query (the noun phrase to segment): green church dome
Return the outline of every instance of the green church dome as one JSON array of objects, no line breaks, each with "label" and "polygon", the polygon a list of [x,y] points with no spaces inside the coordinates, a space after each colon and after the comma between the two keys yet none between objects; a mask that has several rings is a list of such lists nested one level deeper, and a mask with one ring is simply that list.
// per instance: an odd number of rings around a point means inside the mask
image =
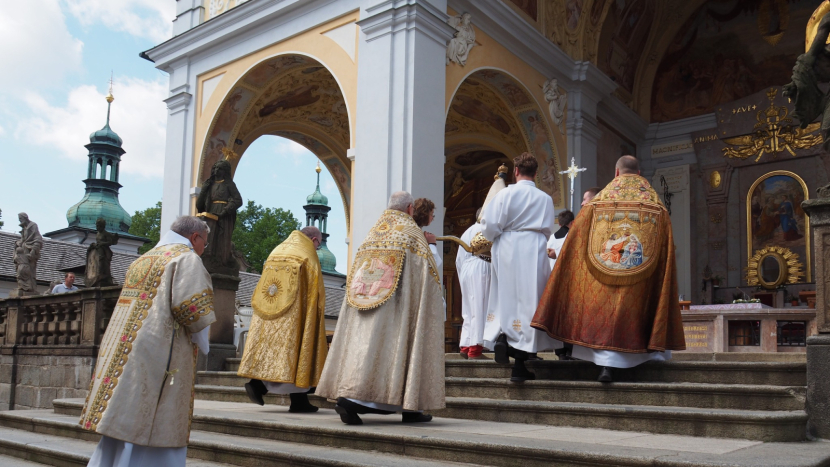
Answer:
[{"label": "green church dome", "polygon": [[70,228],[75,226],[96,230],[96,219],[103,218],[106,222],[106,230],[110,232],[127,233],[131,225],[131,217],[118,201],[117,194],[110,191],[87,191],[81,201],[69,208],[66,215]]},{"label": "green church dome", "polygon": [[103,128],[90,134],[90,143],[109,144],[120,148],[123,142],[120,136],[111,129],[108,122]]},{"label": "green church dome", "polygon": [[317,185],[315,190],[312,194],[307,197],[307,205],[321,205],[326,206],[328,205],[328,201],[327,197],[320,192],[319,181],[319,176],[321,169],[318,164],[315,170],[317,171],[318,177]]},{"label": "green church dome", "polygon": [[322,245],[320,249],[317,252],[318,256],[321,266],[322,271],[327,273],[340,274],[335,270],[336,266],[336,258],[334,254],[328,249],[326,245]]}]

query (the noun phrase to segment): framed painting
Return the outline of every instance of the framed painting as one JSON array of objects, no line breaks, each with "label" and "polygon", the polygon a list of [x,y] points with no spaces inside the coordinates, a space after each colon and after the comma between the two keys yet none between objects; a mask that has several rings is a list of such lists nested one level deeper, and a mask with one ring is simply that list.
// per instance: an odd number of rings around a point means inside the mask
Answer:
[{"label": "framed painting", "polygon": [[806,281],[811,283],[811,258],[809,218],[801,207],[801,203],[810,196],[804,180],[792,171],[773,171],[762,176],[753,183],[747,194],[747,258],[752,258],[755,252],[764,248],[773,246],[786,248],[806,259]]}]

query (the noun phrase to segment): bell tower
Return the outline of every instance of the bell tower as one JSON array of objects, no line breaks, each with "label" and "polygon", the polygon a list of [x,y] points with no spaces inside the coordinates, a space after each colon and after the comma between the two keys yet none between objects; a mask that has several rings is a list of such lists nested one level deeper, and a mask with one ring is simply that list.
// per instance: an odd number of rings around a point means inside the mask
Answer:
[{"label": "bell tower", "polygon": [[319,161],[315,170],[317,174],[317,183],[315,191],[307,197],[307,204],[303,206],[306,213],[306,226],[316,226],[322,233],[323,240],[319,250],[317,251],[324,277],[331,276],[341,279],[346,276],[336,271],[336,258],[332,252],[327,248],[327,239],[329,235],[327,232],[327,222],[328,214],[331,209],[328,205],[328,198],[320,192],[320,177],[321,169]]}]

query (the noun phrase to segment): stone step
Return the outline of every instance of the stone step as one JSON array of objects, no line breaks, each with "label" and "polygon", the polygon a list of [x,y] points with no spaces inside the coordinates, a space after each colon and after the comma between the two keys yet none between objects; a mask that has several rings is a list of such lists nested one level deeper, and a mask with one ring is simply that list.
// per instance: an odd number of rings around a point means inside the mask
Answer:
[{"label": "stone step", "polygon": [[[315,414],[291,414],[284,410],[247,404],[197,402],[193,419],[193,433],[189,450],[191,456],[209,455],[208,448],[215,450],[211,459],[242,465],[271,465],[263,455],[258,463],[250,462],[250,445],[263,452],[301,445],[301,453],[314,458],[320,451],[331,456],[342,451],[357,450],[371,458],[363,465],[450,465],[454,462],[467,462],[472,465],[539,467],[560,466],[640,466],[683,467],[746,466],[769,467],[822,466],[830,462],[829,442],[778,443],[651,434],[636,432],[490,422],[436,418],[429,424],[402,424],[397,416],[366,415],[362,426],[345,426],[333,411],[324,408]],[[65,430],[64,436],[71,437],[80,431],[75,417],[55,415],[43,423],[52,425],[50,431]],[[43,415],[31,415],[33,411],[0,412],[0,422],[5,425],[10,417],[49,418]],[[56,400],[56,410],[70,408],[80,411],[83,400]],[[336,465],[297,462],[290,465]],[[214,443],[204,447],[199,443]]]},{"label": "stone step", "polygon": [[[806,386],[806,363],[786,362],[732,362],[692,361],[671,361],[667,362],[649,362],[630,369],[613,369],[615,381],[626,382],[641,382],[735,384],[788,386]],[[536,374],[537,380],[597,381],[600,369],[591,362],[573,361],[543,360],[527,362],[527,367]],[[510,378],[511,365],[499,365],[490,360],[446,360],[445,373],[446,377],[479,378]]]},{"label": "stone step", "polygon": [[[806,388],[802,386],[780,386],[729,384],[681,383],[618,383],[606,384],[593,381],[571,381],[543,380],[529,381],[522,384],[511,383],[507,378],[471,378],[447,377],[446,382],[446,396],[451,397],[474,397],[511,400],[563,402],[587,402],[601,404],[617,404],[759,410],[804,410]],[[237,376],[235,372],[199,372],[197,376],[197,386],[209,386],[242,387],[248,380]],[[288,398],[276,398],[281,401]]]},{"label": "stone step", "polygon": [[[187,451],[188,457],[187,465],[194,467],[214,467],[234,465],[305,466],[358,467],[367,466],[434,467],[449,466],[472,467],[472,463],[438,462],[433,460],[353,449],[348,446],[338,449],[302,442],[281,441],[243,432],[244,436],[235,436],[241,432],[225,433],[212,430],[203,432],[194,425]],[[0,453],[55,466],[86,466],[97,443],[98,435],[81,429],[77,422],[77,417],[36,410],[28,411],[0,412]],[[193,421],[211,427],[210,421],[200,421],[198,414]]]},{"label": "stone step", "polygon": [[[441,417],[502,422],[609,429],[694,436],[736,438],[766,441],[797,441],[805,439],[807,415],[803,410],[779,411],[768,411],[667,406],[666,407],[637,405],[538,401],[515,401],[495,399],[460,397],[446,397],[446,408],[432,413]],[[244,388],[224,386],[208,386],[196,385],[196,399],[224,402],[250,403]],[[288,397],[280,395],[265,395],[267,404],[289,405]],[[310,401],[319,407],[333,408],[333,404],[318,396],[310,395]]]}]

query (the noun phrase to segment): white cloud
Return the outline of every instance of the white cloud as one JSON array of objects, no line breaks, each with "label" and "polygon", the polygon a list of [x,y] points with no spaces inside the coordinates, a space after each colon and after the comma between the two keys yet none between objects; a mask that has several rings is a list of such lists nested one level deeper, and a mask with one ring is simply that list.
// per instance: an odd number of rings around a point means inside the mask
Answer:
[{"label": "white cloud", "polygon": [[[176,2],[172,0],[61,0],[67,9],[82,25],[87,26],[98,23],[117,31],[122,31],[138,37],[143,37],[158,42],[162,42],[172,37],[172,20],[175,19]],[[32,0],[25,0],[25,4]]]},{"label": "white cloud", "polygon": [[[123,140],[123,148],[126,152],[120,169],[121,173],[134,173],[151,177],[160,177],[163,173],[164,151],[167,112],[163,99],[167,97],[168,86],[165,78],[160,77],[157,81],[147,81],[133,78],[117,77],[115,82],[119,84],[114,91],[116,99],[112,106],[110,126]],[[21,120],[15,132],[16,138],[23,138],[36,144],[56,149],[62,156],[77,160],[86,160],[87,151],[84,145],[89,143],[88,135],[103,127],[106,121],[107,104],[104,95],[91,85],[83,85],[70,90],[66,106],[54,107],[40,95],[34,93],[24,94],[24,102],[28,105],[31,116]]]},{"label": "white cloud", "polygon": [[280,137],[273,137],[268,139],[275,145],[273,147],[275,152],[278,156],[290,158],[292,161],[294,166],[298,166],[310,156],[314,157],[314,155],[306,148],[300,144],[286,138]]},{"label": "white cloud", "polygon": [[11,96],[22,90],[44,85],[60,84],[67,73],[81,70],[83,43],[71,35],[66,26],[64,17],[57,0],[26,0],[4,2],[3,12],[0,16],[0,43],[5,44],[0,50],[0,61],[6,65],[6,71],[0,75],[0,92],[8,92]]}]

